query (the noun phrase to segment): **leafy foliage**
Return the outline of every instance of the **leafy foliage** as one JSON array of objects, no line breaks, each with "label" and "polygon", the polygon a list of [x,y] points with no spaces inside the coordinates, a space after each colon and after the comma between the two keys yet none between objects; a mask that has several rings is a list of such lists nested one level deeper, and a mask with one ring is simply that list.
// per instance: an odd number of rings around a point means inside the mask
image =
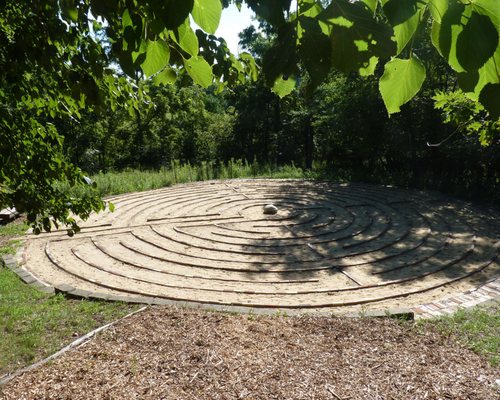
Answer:
[{"label": "leafy foliage", "polygon": [[456,128],[454,132],[463,132],[474,137],[478,137],[481,144],[484,146],[492,144],[495,139],[496,134],[500,131],[500,119],[494,120],[487,118],[487,114],[481,104],[473,101],[468,98],[459,90],[450,92],[438,92],[433,98],[435,101],[435,107],[443,111],[444,122],[453,124]]},{"label": "leafy foliage", "polygon": [[[78,228],[70,212],[86,217],[92,211],[99,211],[105,207],[96,192],[77,199],[60,193],[54,185],[55,181],[65,181],[73,185],[83,185],[81,170],[67,162],[63,155],[63,142],[53,124],[56,117],[74,118],[80,116],[80,110],[87,107],[96,109],[105,105],[103,92],[116,91],[111,103],[124,100],[124,91],[131,88],[122,81],[117,80],[98,62],[93,63],[91,69],[84,59],[106,58],[103,49],[92,39],[83,35],[77,28],[71,30],[57,15],[59,9],[56,4],[46,4],[38,2],[2,2],[1,11],[0,36],[2,44],[0,51],[0,206],[14,205],[22,212],[27,212],[28,220],[34,224],[35,232],[45,229],[51,230],[51,220],[70,225],[70,233]],[[74,19],[74,12],[65,9],[65,14]]]},{"label": "leafy foliage", "polygon": [[[290,94],[290,85],[283,85],[283,77],[300,74],[300,65],[304,66],[310,76],[310,92],[324,80],[332,68],[345,72],[356,71],[363,75],[373,74],[377,63],[386,64],[386,71],[392,71],[388,80],[388,74],[382,77],[381,88],[389,113],[399,112],[400,107],[416,95],[426,74],[414,54],[419,52],[414,46],[414,40],[419,30],[423,29],[430,18],[433,22],[433,29],[429,33],[437,50],[455,71],[468,76],[460,81],[461,89],[475,100],[479,100],[488,112],[496,119],[498,99],[498,88],[486,85],[499,83],[499,63],[495,61],[499,53],[499,41],[498,4],[493,0],[464,1],[460,0],[400,0],[360,1],[336,0],[329,2],[309,0],[299,0],[295,11],[289,11],[289,18],[285,18],[287,2],[265,6],[265,2],[249,2],[257,14],[268,23],[274,26],[277,38],[272,47],[265,53],[263,67],[267,82],[279,96]],[[407,90],[399,91],[410,75],[413,83]],[[393,98],[392,93],[403,92]],[[408,68],[392,68],[404,65]]]},{"label": "leafy foliage", "polygon": [[[137,85],[131,78],[152,77],[156,84],[170,84],[183,74],[188,74],[197,83],[205,87],[210,85],[214,78],[212,67],[202,56],[198,56],[200,39],[191,29],[188,17],[190,13],[209,32],[214,31],[220,18],[221,5],[218,0],[207,2],[126,2],[68,1],[50,2],[38,0],[34,1],[5,1],[0,7],[0,130],[0,206],[16,206],[19,211],[27,213],[28,219],[34,226],[34,231],[49,230],[60,224],[67,225],[70,235],[79,229],[74,214],[84,219],[92,212],[104,209],[105,205],[96,191],[82,191],[85,195],[77,198],[60,191],[61,183],[77,186],[86,184],[81,170],[67,161],[63,153],[64,140],[55,127],[76,125],[78,130],[83,113],[117,112],[117,106],[124,107],[132,116],[147,97],[142,84]],[[221,63],[224,53],[218,59],[217,73],[222,74],[233,68],[243,81],[247,75],[255,76],[255,65],[248,61],[239,61],[234,57],[228,58],[230,62]],[[118,62],[129,78],[120,76],[113,64]]]},{"label": "leafy foliage", "polygon": [[[324,80],[332,68],[345,72],[356,71],[364,75],[372,74],[377,63],[391,63],[386,69],[394,65],[402,65],[403,58],[391,59],[414,51],[413,44],[416,33],[432,18],[434,26],[431,34],[437,50],[458,73],[466,73],[482,86],[474,85],[472,90],[470,81],[461,88],[465,92],[472,92],[488,111],[494,112],[493,96],[498,92],[490,88],[480,97],[485,85],[499,83],[498,64],[492,62],[500,50],[499,41],[498,4],[493,0],[404,0],[378,0],[363,1],[335,0],[328,2],[316,0],[298,0],[296,10],[290,10],[291,0],[269,1],[246,0],[248,4],[262,22],[270,25],[277,35],[273,45],[265,51],[262,64],[267,83],[281,97],[290,93],[293,81],[286,82],[289,76],[300,75],[300,65],[304,66],[309,74],[310,92]],[[159,3],[147,0],[132,3],[118,1],[114,7],[103,7],[93,2],[87,5],[94,15],[104,18],[109,24],[107,33],[113,43],[112,47],[124,72],[134,77],[140,68],[148,75],[168,66],[180,67],[198,83],[205,87],[212,82],[213,74],[231,84],[240,79],[227,79],[232,75],[245,74],[244,61],[228,55],[226,50],[205,49],[203,42],[214,41],[199,32],[197,43],[190,27],[189,14],[207,34],[214,33],[219,23],[222,7],[220,0],[201,1],[193,0],[175,6],[173,1]],[[404,83],[410,73],[418,74],[413,81],[422,81],[422,68],[397,68],[381,86],[391,93]],[[420,84],[403,94],[390,100],[389,113],[393,113],[417,94]],[[417,66],[415,58],[411,57],[406,66]],[[205,50],[205,54],[198,55],[198,44]],[[209,72],[210,64],[217,68]],[[217,64],[212,63],[214,53]]]},{"label": "leafy foliage", "polygon": [[[85,131],[82,115],[121,114],[123,108],[137,127],[132,142],[141,150],[135,158],[147,158],[148,151],[164,141],[149,141],[154,112],[148,107],[150,83],[161,87],[177,82],[183,85],[193,82],[205,88],[214,86],[216,92],[255,80],[260,65],[265,79],[253,88],[263,94],[263,81],[279,96],[265,92],[270,101],[263,116],[255,121],[265,127],[265,157],[271,158],[273,146],[287,142],[279,97],[292,96],[290,104],[301,104],[299,112],[289,114],[291,120],[298,121],[305,139],[302,145],[311,164],[314,144],[312,103],[315,91],[335,70],[380,78],[380,89],[389,114],[397,112],[425,86],[424,79],[434,74],[427,70],[428,48],[419,49],[417,38],[422,31],[431,37],[435,49],[459,77],[458,84],[467,97],[483,106],[486,119],[496,120],[499,115],[500,16],[497,0],[331,0],[298,0],[293,10],[291,0],[245,0],[267,31],[273,33],[271,46],[261,48],[262,60],[256,60],[247,52],[237,57],[230,53],[223,39],[214,36],[223,9],[231,0],[166,0],[115,0],[106,2],[97,0],[23,1],[6,0],[0,6],[0,191],[0,205],[13,205],[26,212],[36,231],[51,229],[52,224],[67,224],[71,233],[78,229],[72,213],[86,219],[90,212],[105,208],[96,191],[79,198],[60,192],[58,184],[83,185],[81,170],[66,160],[64,152],[78,141],[75,134],[65,133],[66,145],[58,130],[63,126]],[[176,135],[171,128],[168,151],[192,159],[209,140],[195,130],[190,138],[184,133]],[[112,115],[100,121],[102,133],[88,142],[99,142],[109,153],[110,143],[125,140],[117,135],[108,135],[121,123]],[[201,27],[194,31],[191,18]],[[299,89],[300,98],[295,98],[294,86]],[[432,30],[427,30],[428,21],[432,21]],[[231,125],[231,116],[223,120]],[[99,157],[107,159],[101,150]],[[240,6],[241,0],[231,1]],[[243,113],[236,116],[241,122]]]}]

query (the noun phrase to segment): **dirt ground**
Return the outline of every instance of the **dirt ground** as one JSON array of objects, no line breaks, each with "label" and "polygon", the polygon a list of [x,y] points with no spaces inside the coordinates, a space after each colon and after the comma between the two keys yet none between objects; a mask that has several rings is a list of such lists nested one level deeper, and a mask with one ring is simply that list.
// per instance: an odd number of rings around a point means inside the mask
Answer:
[{"label": "dirt ground", "polygon": [[499,370],[492,367],[480,356],[462,347],[452,338],[445,337],[432,330],[423,331],[410,323],[387,319],[350,319],[306,316],[292,317],[233,315],[167,307],[153,307],[120,323],[83,346],[69,352],[52,363],[19,377],[0,389],[0,398],[7,400],[38,399],[346,399],[479,399],[490,400],[500,398],[500,392],[495,380],[500,377]]}]

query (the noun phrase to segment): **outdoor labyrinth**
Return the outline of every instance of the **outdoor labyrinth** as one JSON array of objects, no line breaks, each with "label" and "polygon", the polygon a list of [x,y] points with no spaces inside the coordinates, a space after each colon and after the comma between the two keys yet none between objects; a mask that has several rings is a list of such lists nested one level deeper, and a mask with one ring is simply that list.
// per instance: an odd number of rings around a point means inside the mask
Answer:
[{"label": "outdoor labyrinth", "polygon": [[[112,295],[139,296],[222,305],[282,308],[318,308],[382,304],[377,302],[397,301],[398,305],[420,301],[422,295],[457,290],[462,284],[476,285],[499,274],[498,260],[500,233],[498,214],[484,213],[438,195],[379,186],[356,184],[345,185],[292,180],[231,180],[181,185],[154,191],[114,196],[115,211],[97,215],[85,222],[81,233],[71,238],[62,231],[30,237],[26,245],[26,268],[41,280],[54,286],[68,284],[74,288]],[[273,204],[279,209],[275,215],[263,214],[263,206]]]}]

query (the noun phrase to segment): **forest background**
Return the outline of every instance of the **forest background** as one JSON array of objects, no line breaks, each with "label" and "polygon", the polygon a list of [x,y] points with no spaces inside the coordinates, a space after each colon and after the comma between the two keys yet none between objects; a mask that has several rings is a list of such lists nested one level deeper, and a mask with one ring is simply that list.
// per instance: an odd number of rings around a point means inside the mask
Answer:
[{"label": "forest background", "polygon": [[[131,114],[124,109],[98,114],[86,113],[79,121],[68,119],[57,121],[57,129],[64,137],[64,150],[71,161],[90,175],[130,169],[155,170],[181,164],[199,165],[206,162],[215,170],[232,161],[250,164],[257,170],[275,169],[289,164],[314,172],[309,176],[344,181],[361,181],[440,191],[465,198],[494,204],[500,202],[500,141],[498,135],[499,125],[485,119],[485,113],[475,109],[477,105],[465,97],[458,88],[456,75],[429,42],[429,25],[423,27],[414,44],[425,57],[427,78],[421,91],[413,100],[402,106],[401,112],[389,117],[379,92],[378,81],[383,72],[381,67],[371,76],[364,77],[357,74],[331,73],[312,95],[305,94],[305,83],[282,99],[265,85],[263,77],[217,94],[215,87],[203,88],[183,82],[157,86],[149,82],[150,101]],[[272,43],[274,34],[270,26],[260,20],[260,30],[251,25],[240,33],[240,47],[253,55],[258,65],[262,64],[262,56]],[[308,81],[309,75],[304,69],[298,81]],[[148,85],[146,80],[136,84]]]},{"label": "forest background", "polygon": [[[101,2],[96,0],[22,1],[9,0],[0,6],[0,207],[15,205],[38,232],[59,224],[69,226],[69,234],[78,228],[74,215],[84,219],[108,206],[84,176],[130,169],[159,170],[182,164],[208,165],[214,170],[234,161],[254,166],[253,170],[292,165],[302,168],[306,176],[348,181],[364,181],[435,190],[495,204],[500,200],[499,132],[500,126],[500,10],[497,0],[296,0],[244,0],[258,17],[259,29],[248,27],[240,35],[242,54],[231,55],[224,40],[215,36],[223,9],[231,4],[242,7],[243,0],[188,0],[184,1],[120,0]],[[76,194],[67,188],[86,189]]]}]

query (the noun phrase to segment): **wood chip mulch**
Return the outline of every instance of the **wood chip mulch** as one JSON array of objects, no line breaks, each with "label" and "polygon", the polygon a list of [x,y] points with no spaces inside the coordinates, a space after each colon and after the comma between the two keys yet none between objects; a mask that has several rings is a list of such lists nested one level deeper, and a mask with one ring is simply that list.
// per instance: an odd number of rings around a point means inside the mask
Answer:
[{"label": "wood chip mulch", "polygon": [[0,389],[0,398],[5,399],[227,399],[413,399],[478,399],[491,400],[500,398],[500,393],[495,382],[499,377],[499,370],[490,366],[484,359],[431,329],[423,332],[410,324],[387,319],[349,319],[306,316],[300,317],[259,317],[157,307],[126,319],[83,346],[67,353],[52,363],[17,378]]}]

